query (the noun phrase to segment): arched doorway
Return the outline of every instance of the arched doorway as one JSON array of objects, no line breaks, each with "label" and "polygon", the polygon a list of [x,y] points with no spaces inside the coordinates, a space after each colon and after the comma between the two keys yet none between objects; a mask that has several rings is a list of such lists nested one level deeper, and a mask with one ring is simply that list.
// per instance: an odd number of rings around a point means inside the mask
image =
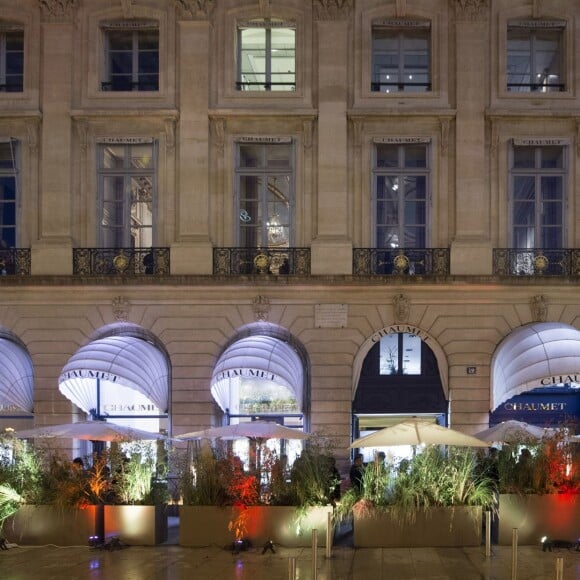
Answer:
[{"label": "arched doorway", "polygon": [[[419,328],[408,325],[394,325],[380,330],[367,340],[355,362],[355,378],[352,407],[353,427],[353,439],[367,435],[408,417],[421,416],[446,426],[448,422],[447,378],[446,365],[443,370],[439,361],[445,361],[442,351],[431,347],[435,342],[430,336]],[[390,456],[396,453],[399,459],[412,453],[411,449],[381,449]],[[370,461],[375,450],[363,449],[364,461]]]},{"label": "arched doorway", "polygon": [[490,426],[509,419],[519,420],[543,427],[555,427],[564,426],[577,428],[580,423],[580,330],[563,323],[547,322],[526,324],[513,330],[498,346],[492,358],[491,373]]},{"label": "arched doorway", "polygon": [[24,429],[32,426],[33,416],[33,398],[34,384],[32,360],[23,342],[13,333],[7,329],[0,327],[0,428]]},{"label": "arched doorway", "polygon": [[[272,421],[288,427],[300,430],[309,430],[310,420],[309,361],[304,347],[283,327],[269,323],[254,323],[241,328],[225,347],[215,365],[211,381],[211,391],[214,399],[222,411],[224,424],[233,424],[258,420]],[[274,441],[269,447],[279,455],[286,455],[290,464],[302,448],[302,441]],[[249,457],[248,441],[238,440],[233,443],[234,452],[247,461]]]},{"label": "arched doorway", "polygon": [[170,432],[169,410],[170,406],[170,366],[168,354],[154,335],[140,326],[127,323],[118,323],[103,328],[94,333],[89,342],[77,350],[64,367],[59,378],[59,391],[89,416],[96,419],[105,420],[154,432]]}]

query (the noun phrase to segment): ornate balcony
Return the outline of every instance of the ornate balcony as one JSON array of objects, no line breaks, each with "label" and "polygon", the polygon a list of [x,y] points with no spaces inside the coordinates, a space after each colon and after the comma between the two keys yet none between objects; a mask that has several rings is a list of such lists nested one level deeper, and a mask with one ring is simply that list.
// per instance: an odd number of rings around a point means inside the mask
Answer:
[{"label": "ornate balcony", "polygon": [[354,248],[353,253],[353,276],[389,275],[444,276],[450,273],[450,253],[448,248],[397,248],[391,249],[369,248]]},{"label": "ornate balcony", "polygon": [[0,249],[0,276],[27,276],[31,274],[31,252],[29,248],[7,248],[5,249]]},{"label": "ornate balcony", "polygon": [[494,248],[493,253],[493,275],[506,276],[580,276],[580,249],[544,249],[540,248],[530,249]]},{"label": "ornate balcony", "polygon": [[252,275],[295,275],[306,276],[310,275],[311,256],[309,248],[283,248],[279,249],[230,247],[228,248],[214,248],[213,257],[213,274],[227,276]]},{"label": "ornate balcony", "polygon": [[73,248],[73,275],[86,276],[135,276],[144,275],[165,276],[170,274],[170,249],[166,247],[157,247],[153,248]]}]

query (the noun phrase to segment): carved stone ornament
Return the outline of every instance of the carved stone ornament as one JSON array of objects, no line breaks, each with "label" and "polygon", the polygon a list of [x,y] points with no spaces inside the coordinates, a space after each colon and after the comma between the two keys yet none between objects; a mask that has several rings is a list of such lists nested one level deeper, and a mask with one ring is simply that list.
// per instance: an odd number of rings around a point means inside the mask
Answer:
[{"label": "carved stone ornament", "polygon": [[530,300],[530,307],[532,320],[535,322],[546,322],[547,316],[547,301],[544,295],[534,295]]},{"label": "carved stone ornament", "polygon": [[456,16],[457,20],[470,21],[475,21],[486,20],[489,7],[489,0],[456,0]]},{"label": "carved stone ornament", "polygon": [[393,297],[393,309],[394,321],[397,323],[407,323],[409,319],[410,309],[410,300],[406,295],[402,294],[398,294]]},{"label": "carved stone ornament", "polygon": [[26,126],[28,140],[28,144],[30,153],[35,154],[38,152],[39,139],[40,129],[40,119],[34,119],[27,121]]},{"label": "carved stone ornament", "polygon": [[268,321],[271,307],[270,303],[268,298],[262,295],[260,295],[254,298],[252,305],[255,317],[257,321]]},{"label": "carved stone ornament", "polygon": [[193,19],[203,20],[209,18],[211,15],[215,6],[215,0],[174,0],[178,8],[180,9],[183,16],[187,16]]},{"label": "carved stone ornament", "polygon": [[118,296],[112,299],[112,309],[115,320],[122,322],[127,322],[129,314],[130,308],[130,303],[128,299],[122,296]]},{"label": "carved stone ornament", "polygon": [[74,11],[80,3],[80,0],[38,0],[44,16],[50,19],[61,20],[67,20],[72,18]]},{"label": "carved stone ornament", "polygon": [[220,117],[212,119],[213,137],[213,143],[218,153],[223,154],[225,145],[225,140],[226,122],[225,118]]},{"label": "carved stone ornament", "polygon": [[316,19],[323,20],[341,20],[349,17],[353,8],[354,0],[313,0],[313,10]]}]

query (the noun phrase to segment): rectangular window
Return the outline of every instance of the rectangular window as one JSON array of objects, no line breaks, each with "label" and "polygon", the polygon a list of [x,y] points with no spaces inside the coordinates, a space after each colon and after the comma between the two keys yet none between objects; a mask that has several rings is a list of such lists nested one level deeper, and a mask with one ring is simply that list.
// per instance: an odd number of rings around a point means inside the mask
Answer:
[{"label": "rectangular window", "polygon": [[428,145],[423,143],[397,144],[378,143],[375,149],[375,159],[373,197],[375,234],[375,247],[384,249],[403,248],[427,248],[427,242],[429,185],[428,156]]},{"label": "rectangular window", "polygon": [[104,28],[106,50],[105,59],[105,77],[102,83],[102,90],[109,91],[159,91],[159,32],[157,23],[147,22],[135,22],[132,27],[125,21],[115,26],[111,24]]},{"label": "rectangular window", "polygon": [[17,209],[18,173],[16,152],[17,146],[17,142],[12,139],[7,140],[0,140],[0,247],[9,248],[13,248],[17,246],[17,234],[16,229]]},{"label": "rectangular window", "polygon": [[563,47],[564,24],[559,22],[553,23],[548,22],[542,25],[527,21],[523,23],[514,22],[508,26],[507,37],[507,90],[511,92],[543,92],[541,93],[564,91],[566,87],[564,78]]},{"label": "rectangular window", "polygon": [[412,375],[420,375],[422,371],[421,366],[421,353],[422,341],[418,336],[407,333],[394,333],[381,337],[380,342],[379,367],[379,375],[395,375],[399,374]]},{"label": "rectangular window", "polygon": [[296,86],[296,54],[295,25],[276,20],[253,20],[245,23],[239,23],[237,43],[238,49],[237,78],[236,89],[246,91],[294,91]]},{"label": "rectangular window", "polygon": [[156,198],[156,169],[154,144],[150,142],[137,144],[102,144],[99,148],[99,246],[107,248],[147,248],[153,246],[154,213]]},{"label": "rectangular window", "polygon": [[564,247],[565,183],[566,178],[565,147],[552,145],[536,146],[513,145],[511,171],[511,207],[512,247],[518,249],[559,249]]},{"label": "rectangular window", "polygon": [[23,92],[24,55],[24,33],[22,29],[11,27],[4,27],[0,26],[0,92]]},{"label": "rectangular window", "polygon": [[431,33],[429,23],[397,20],[373,25],[372,32],[372,60],[371,91],[388,93],[407,92],[414,93],[431,91],[430,52],[430,43]]},{"label": "rectangular window", "polygon": [[291,244],[293,221],[294,202],[293,145],[287,141],[280,143],[239,143],[237,154],[237,187],[238,245],[247,248],[288,248]]}]

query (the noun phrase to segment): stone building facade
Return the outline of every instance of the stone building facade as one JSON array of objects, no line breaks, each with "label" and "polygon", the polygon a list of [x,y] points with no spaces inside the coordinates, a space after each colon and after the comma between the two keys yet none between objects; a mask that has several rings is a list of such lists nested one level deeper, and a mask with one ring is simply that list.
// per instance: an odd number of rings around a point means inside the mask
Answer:
[{"label": "stone building facade", "polygon": [[[0,0],[0,176],[4,211],[0,228],[8,268],[0,280],[0,337],[7,346],[3,356],[21,365],[3,386],[3,425],[59,424],[87,416],[91,387],[67,381],[106,372],[85,353],[114,337],[129,337],[143,346],[119,381],[155,403],[163,427],[175,435],[226,422],[241,396],[225,379],[270,372],[294,400],[284,412],[264,396],[265,407],[237,414],[292,415],[298,426],[335,435],[341,460],[348,461],[350,441],[361,431],[383,426],[396,416],[427,415],[470,434],[487,427],[498,405],[559,375],[554,384],[575,384],[578,350],[580,250],[580,188],[580,64],[575,47],[580,40],[580,2],[565,0]],[[384,372],[382,336],[418,337],[425,369],[414,383],[400,371]],[[522,327],[543,339],[544,331],[563,333],[571,356],[502,352],[501,345]],[[162,354],[161,369],[151,367],[150,348]],[[266,366],[277,350],[282,352],[278,371]],[[253,359],[260,338],[265,336],[266,352]],[[241,342],[244,359],[235,359],[232,347]],[[546,366],[530,377],[524,372],[536,364]],[[156,386],[141,384],[156,375]]]}]

